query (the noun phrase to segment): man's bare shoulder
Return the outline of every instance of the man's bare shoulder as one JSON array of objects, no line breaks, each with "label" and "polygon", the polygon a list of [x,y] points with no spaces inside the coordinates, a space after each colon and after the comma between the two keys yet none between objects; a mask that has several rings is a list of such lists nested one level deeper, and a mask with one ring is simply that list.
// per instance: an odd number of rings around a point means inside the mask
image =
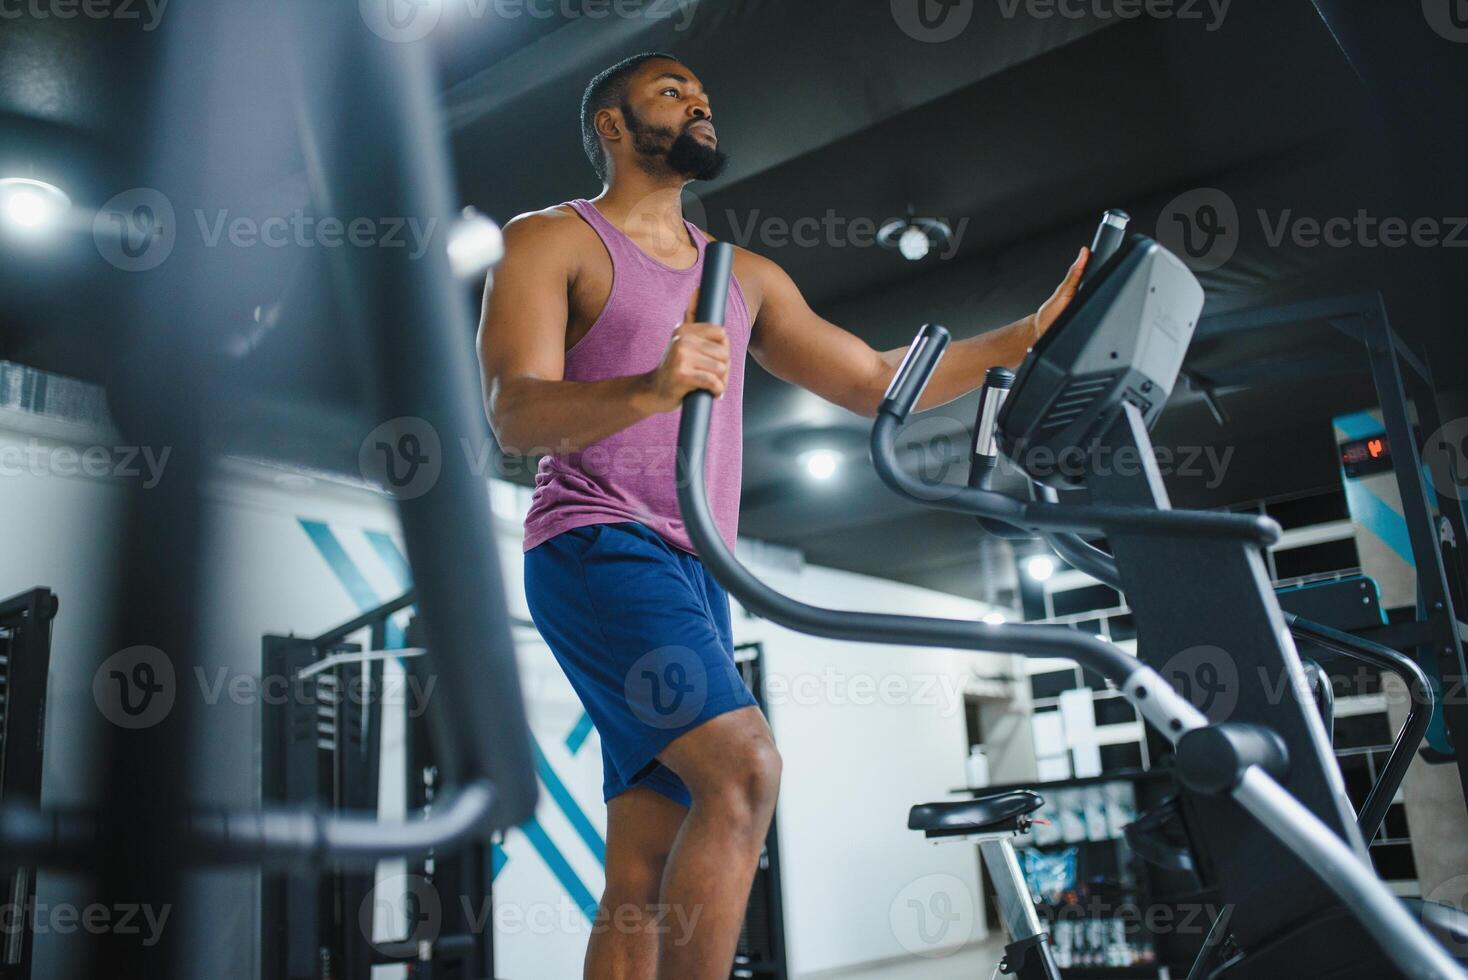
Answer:
[{"label": "man's bare shoulder", "polygon": [[577,265],[584,250],[596,244],[595,234],[581,217],[568,205],[557,205],[546,209],[520,214],[507,223],[503,228],[507,257],[530,254],[543,261],[563,264],[569,268]]}]

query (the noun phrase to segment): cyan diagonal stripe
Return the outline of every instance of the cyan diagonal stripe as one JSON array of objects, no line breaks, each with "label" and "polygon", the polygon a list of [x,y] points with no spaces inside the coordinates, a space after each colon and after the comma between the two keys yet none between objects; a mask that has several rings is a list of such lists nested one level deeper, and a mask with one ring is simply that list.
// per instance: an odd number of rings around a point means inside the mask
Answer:
[{"label": "cyan diagonal stripe", "polygon": [[601,864],[605,867],[605,842],[601,835],[579,806],[563,782],[551,767],[536,739],[532,736],[532,746],[539,776],[553,798],[568,820]]},{"label": "cyan diagonal stripe", "polygon": [[405,592],[412,587],[410,567],[405,557],[389,535],[380,531],[366,530],[364,535],[376,554],[388,568],[400,586]]},{"label": "cyan diagonal stripe", "polygon": [[365,577],[347,554],[329,527],[322,522],[300,519],[299,522],[322,556],[358,607],[364,612],[379,605],[381,601]]},{"label": "cyan diagonal stripe", "polygon": [[586,740],[594,729],[593,723],[588,714],[583,711],[578,721],[566,737],[565,743],[567,748],[573,755],[577,754]]},{"label": "cyan diagonal stripe", "polygon": [[1384,432],[1384,423],[1371,412],[1358,412],[1334,418],[1333,424],[1340,429],[1348,440],[1355,440],[1380,435]]},{"label": "cyan diagonal stripe", "polygon": [[582,910],[589,922],[594,920],[598,904],[535,818],[531,818],[518,828],[525,836],[572,899]]},{"label": "cyan diagonal stripe", "polygon": [[1355,520],[1368,531],[1378,538],[1410,565],[1415,565],[1405,518],[1380,497],[1358,481],[1345,481],[1349,510]]},{"label": "cyan diagonal stripe", "polygon": [[508,860],[508,856],[501,845],[497,842],[492,844],[491,854],[492,852],[492,881],[495,880],[503,869]]}]

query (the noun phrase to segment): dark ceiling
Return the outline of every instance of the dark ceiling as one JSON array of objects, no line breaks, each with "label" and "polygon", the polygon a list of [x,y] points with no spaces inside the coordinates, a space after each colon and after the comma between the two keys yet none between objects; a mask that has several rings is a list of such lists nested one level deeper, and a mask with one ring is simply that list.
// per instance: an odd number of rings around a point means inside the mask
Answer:
[{"label": "dark ceiling", "polygon": [[[1417,6],[1293,0],[1233,4],[1220,24],[1210,19],[1025,16],[1026,7],[975,0],[970,24],[951,41],[920,41],[899,27],[892,2],[822,3],[811,0],[662,1],[619,5],[625,16],[593,17],[506,15],[446,17],[430,41],[438,58],[446,126],[463,202],[501,219],[599,190],[580,150],[576,112],[584,82],[603,66],[640,49],[672,50],[705,81],[732,166],[718,182],[690,187],[687,213],[714,234],[769,256],[787,269],[819,312],[880,348],[902,347],[924,321],[938,321],[965,337],[1033,311],[1107,206],[1130,210],[1136,229],[1154,235],[1168,203],[1194,189],[1217,188],[1238,208],[1237,250],[1223,266],[1201,273],[1212,313],[1369,290],[1385,292],[1397,329],[1428,352],[1444,390],[1463,387],[1465,249],[1303,246],[1270,240],[1280,218],[1434,217],[1468,214],[1460,163],[1468,157],[1468,122],[1461,98],[1468,48],[1436,33]],[[963,518],[912,509],[879,485],[864,457],[866,422],[751,368],[747,390],[743,534],[800,548],[813,561],[972,595],[979,594],[979,530]],[[1304,322],[1245,336],[1210,337],[1195,344],[1189,370],[1228,416],[1222,427],[1197,391],[1181,387],[1156,433],[1159,444],[1235,449],[1226,480],[1214,488],[1178,480],[1175,502],[1209,506],[1324,487],[1336,478],[1329,418],[1374,403],[1364,357],[1329,326]],[[54,21],[0,27],[0,166],[54,160],[82,200],[94,206],[130,184],[132,124],[143,112],[150,39],[124,24],[78,26]],[[18,256],[0,271],[0,357],[99,381],[119,355],[105,314],[117,284],[100,272],[81,283],[57,266]],[[955,253],[913,263],[847,235],[844,229],[901,214],[910,205],[960,229]],[[804,476],[792,447],[814,440],[850,451],[839,477],[817,485]],[[258,113],[290,111],[280,81],[261,73]],[[958,434],[972,417],[971,398],[935,411]],[[835,230],[793,241],[780,230],[800,221]],[[259,176],[277,197],[292,174]]]}]

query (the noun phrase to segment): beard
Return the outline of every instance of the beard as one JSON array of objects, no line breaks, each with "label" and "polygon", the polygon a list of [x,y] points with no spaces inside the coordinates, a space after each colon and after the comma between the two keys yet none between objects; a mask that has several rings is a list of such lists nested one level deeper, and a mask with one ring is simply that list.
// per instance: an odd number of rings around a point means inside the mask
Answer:
[{"label": "beard", "polygon": [[677,132],[670,128],[647,125],[640,120],[630,106],[624,103],[621,108],[634,148],[643,159],[651,172],[658,174],[670,174],[694,180],[712,180],[723,173],[728,163],[728,155],[716,147],[704,143],[687,131]]}]

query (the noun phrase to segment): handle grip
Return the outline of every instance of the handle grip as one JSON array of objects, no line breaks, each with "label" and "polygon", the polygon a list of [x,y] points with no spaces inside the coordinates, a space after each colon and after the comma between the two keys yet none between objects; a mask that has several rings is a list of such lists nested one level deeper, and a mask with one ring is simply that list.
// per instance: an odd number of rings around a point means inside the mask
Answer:
[{"label": "handle grip", "polygon": [[879,407],[879,412],[894,415],[899,422],[905,421],[931,378],[951,339],[949,332],[942,325],[926,324],[918,333],[893,378]]},{"label": "handle grip", "polygon": [[1119,209],[1111,209],[1104,214],[1098,227],[1090,248],[1091,255],[1082,278],[1083,287],[1117,250],[1125,239],[1126,231],[1131,219],[1128,213]]},{"label": "handle grip", "polygon": [[697,322],[724,325],[729,284],[732,268],[733,246],[724,242],[712,242],[706,247],[698,301],[696,306],[695,315]]}]

